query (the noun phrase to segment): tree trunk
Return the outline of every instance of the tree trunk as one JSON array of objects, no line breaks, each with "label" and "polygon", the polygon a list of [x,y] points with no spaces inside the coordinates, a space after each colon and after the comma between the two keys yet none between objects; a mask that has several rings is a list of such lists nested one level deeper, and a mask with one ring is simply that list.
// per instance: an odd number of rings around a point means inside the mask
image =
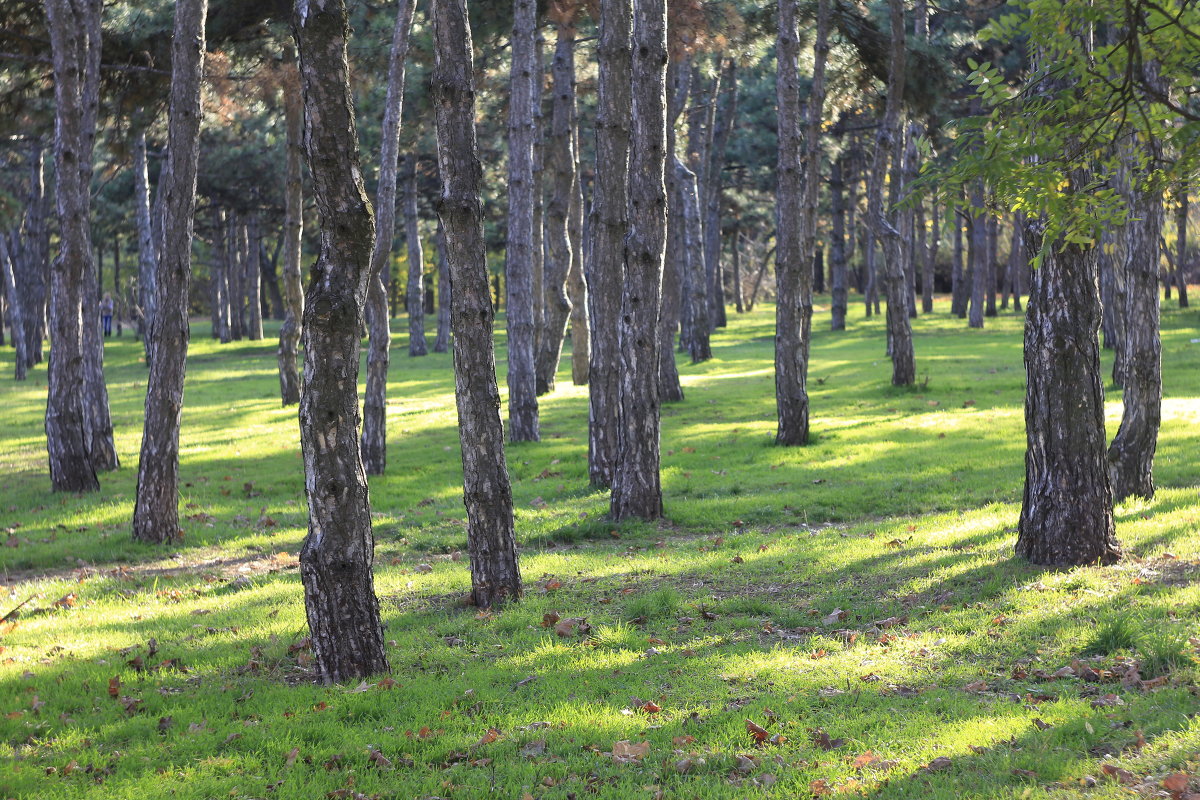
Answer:
[{"label": "tree trunk", "polygon": [[987,266],[987,231],[986,216],[983,210],[983,186],[981,181],[975,181],[971,188],[971,198],[972,216],[970,222],[969,256],[970,264],[970,291],[969,328],[984,328],[985,304],[989,274]]},{"label": "tree trunk", "polygon": [[84,358],[85,390],[84,406],[85,426],[89,439],[88,446],[95,469],[99,471],[110,471],[119,468],[119,460],[116,452],[106,383],[103,369],[104,357],[104,344],[99,309],[102,293],[102,276],[99,269],[102,249],[97,246],[94,269],[85,264],[83,291],[83,321],[82,338]]},{"label": "tree trunk", "polygon": [[1176,229],[1176,242],[1177,254],[1174,275],[1178,291],[1179,308],[1189,308],[1188,288],[1187,253],[1188,194],[1188,182],[1182,181],[1177,190],[1178,203],[1175,216]]},{"label": "tree trunk", "polygon": [[997,284],[998,218],[989,214],[986,218],[986,227],[985,270],[987,278],[985,315],[989,317],[997,317]]},{"label": "tree trunk", "polygon": [[[584,276],[585,213],[582,186],[582,180],[577,180],[573,191],[570,210],[570,230],[572,246],[571,270],[568,275],[567,289],[571,302],[570,327],[572,342],[572,382],[578,386],[587,385],[589,380],[590,338],[590,323],[588,311],[587,285]],[[579,157],[579,128],[576,120],[572,133],[575,141],[576,174],[581,176]]]},{"label": "tree trunk", "polygon": [[570,231],[572,202],[578,187],[573,133],[576,115],[574,41],[576,33],[574,25],[575,15],[582,7],[559,2],[557,20],[557,41],[553,60],[552,127],[546,150],[552,185],[550,201],[546,208],[546,257],[544,261],[542,295],[543,325],[536,365],[536,393],[540,395],[553,391],[567,325],[572,308],[567,285],[572,268],[573,248]]},{"label": "tree trunk", "polygon": [[47,282],[50,270],[49,257],[49,232],[48,223],[50,198],[45,186],[45,155],[41,140],[31,136],[29,146],[29,188],[21,230],[21,253],[18,258],[15,253],[13,265],[22,312],[26,353],[26,367],[32,367],[43,361],[43,341],[46,330]]},{"label": "tree trunk", "polygon": [[1028,259],[1025,251],[1024,240],[1024,215],[1019,212],[1014,214],[1013,221],[1012,243],[1010,249],[1011,286],[1014,313],[1022,313],[1022,304],[1021,297],[1024,282],[1023,277],[1027,268]]},{"label": "tree trunk", "polygon": [[596,136],[596,173],[590,230],[592,237],[586,270],[591,328],[591,352],[589,368],[589,477],[593,486],[607,487],[613,484],[618,452],[619,362],[618,324],[622,291],[624,241],[628,226],[628,196],[631,125],[631,0],[601,0],[599,25]]},{"label": "tree trunk", "polygon": [[537,8],[535,0],[515,0],[512,48],[508,134],[509,153],[508,176],[508,241],[506,253],[509,415],[509,438],[515,442],[539,440],[538,404],[536,391],[535,336],[534,260],[539,246],[535,240],[534,208],[541,191],[534,174],[534,145],[540,132],[536,125],[535,107],[540,103],[540,73],[536,51]]},{"label": "tree trunk", "polygon": [[[675,354],[675,334],[680,331],[683,312],[684,281],[683,274],[686,264],[681,242],[681,219],[669,206],[667,226],[667,254],[665,258],[662,285],[662,298],[657,330],[659,339],[658,382],[660,401],[664,403],[684,401],[684,397]],[[669,203],[678,203],[678,192],[671,191],[675,186],[676,178],[672,175],[668,181]],[[681,332],[681,345],[684,338]]]},{"label": "tree trunk", "polygon": [[[8,315],[15,358],[14,380],[26,380],[28,354],[26,348],[25,329],[20,296],[18,292],[14,268],[7,235],[0,231],[0,286],[8,302]],[[2,318],[0,318],[0,327],[2,327]]]},{"label": "tree trunk", "polygon": [[317,675],[324,682],[340,682],[388,670],[378,603],[373,586],[374,545],[367,482],[359,452],[357,383],[359,364],[359,344],[375,231],[371,207],[362,181],[346,51],[349,28],[344,0],[328,0],[324,3],[298,2],[292,23],[299,54],[299,70],[305,106],[305,141],[314,194],[321,221],[321,247],[308,287],[303,321],[304,371],[299,414],[309,516],[308,532],[300,552],[301,574]]},{"label": "tree trunk", "polygon": [[159,177],[163,187],[162,232],[155,284],[155,313],[146,336],[155,342],[150,361],[136,497],[132,523],[133,539],[161,544],[172,543],[182,538],[178,516],[179,486],[179,438],[184,391],[185,365],[189,339],[188,303],[201,116],[201,86],[204,59],[207,0],[179,0],[175,6],[167,160]]},{"label": "tree trunk", "polygon": [[745,313],[745,307],[742,284],[743,280],[741,265],[741,227],[739,219],[734,219],[731,241],[731,261],[735,309],[738,314]]},{"label": "tree trunk", "polygon": [[932,313],[933,309],[934,255],[933,250],[936,246],[938,217],[936,201],[934,201],[931,217],[932,226],[932,240],[934,247],[930,247],[930,234],[927,225],[923,200],[917,207],[916,223],[917,227],[917,249],[921,271],[921,279],[922,313]]},{"label": "tree trunk", "polygon": [[[1057,566],[1111,563],[1121,555],[1113,527],[1112,498],[1105,455],[1104,410],[1097,331],[1100,320],[1100,306],[1096,288],[1096,251],[1090,248],[1054,243],[1044,246],[1043,262],[1034,272],[1029,298],[1025,331],[1027,453],[1025,460],[1025,485],[1016,553],[1039,565]],[[1039,219],[1026,222],[1026,236],[1035,251],[1041,245]]]},{"label": "tree trunk", "polygon": [[439,219],[435,236],[435,247],[437,254],[438,273],[437,288],[437,302],[438,306],[437,325],[437,334],[433,350],[436,354],[447,352],[449,347],[452,301],[450,280],[446,255],[446,248],[444,227]]},{"label": "tree trunk", "polygon": [[846,160],[844,153],[840,153],[831,166],[830,182],[832,229],[830,248],[831,320],[831,331],[845,331],[848,299],[845,246],[845,220],[846,212],[844,192],[843,166]]},{"label": "tree trunk", "polygon": [[906,61],[903,0],[889,0],[892,41],[890,46],[889,75],[885,112],[879,126],[868,200],[869,214],[878,238],[887,250],[884,265],[885,290],[887,297],[887,322],[890,350],[893,366],[892,383],[897,386],[910,385],[915,381],[915,367],[903,263],[903,244],[895,209],[888,220],[883,201],[883,178],[887,157],[891,156],[894,176],[900,171],[896,167],[901,158],[902,137],[899,133],[900,107],[904,89]]},{"label": "tree trunk", "polygon": [[248,319],[247,338],[252,341],[258,341],[263,339],[262,315],[261,248],[261,239],[259,221],[257,212],[251,212],[246,222],[243,235],[244,273]]},{"label": "tree trunk", "polygon": [[[808,180],[816,181],[816,150],[819,121],[824,100],[823,77],[827,43],[829,9],[826,0],[819,1],[817,33],[814,45],[814,78],[810,94],[807,130],[802,125],[799,96],[797,9],[796,0],[778,0],[777,80],[778,152],[776,203],[776,261],[777,293],[775,347],[775,377],[778,425],[775,442],[779,445],[802,445],[808,442],[809,414],[807,374],[811,329],[812,296],[811,249],[815,241],[815,186],[809,187]],[[810,149],[802,153],[802,138]]]},{"label": "tree trunk", "polygon": [[[918,314],[916,299],[916,278],[921,256],[917,245],[916,234],[917,213],[914,207],[909,204],[897,211],[903,243],[904,261],[905,293],[907,312],[910,318],[915,318]],[[898,188],[901,197],[907,197],[912,191],[910,187],[917,177],[917,157],[916,138],[919,132],[916,124],[910,121],[903,129],[904,146],[902,164],[902,180]]]},{"label": "tree trunk", "polygon": [[964,259],[963,222],[957,209],[951,207],[951,217],[954,227],[952,275],[951,276],[951,313],[961,319],[967,316],[969,275],[965,270]]},{"label": "tree trunk", "polygon": [[619,382],[618,459],[612,485],[611,516],[617,521],[628,518],[655,519],[662,516],[660,472],[660,410],[658,390],[658,339],[656,332],[661,300],[667,205],[665,179],[667,131],[665,102],[667,47],[665,0],[634,0],[632,83],[632,123],[629,170],[629,228],[624,247],[624,275],[620,314],[617,325]]},{"label": "tree trunk", "polygon": [[91,271],[90,218],[90,182],[98,88],[101,0],[46,0],[53,59],[56,110],[55,161],[57,206],[60,230],[60,250],[51,270],[50,301],[51,338],[54,346],[48,371],[48,398],[45,421],[51,478],[54,490],[79,492],[99,490],[85,418],[84,398],[86,385],[83,321],[94,317],[94,306],[83,315],[84,278]]},{"label": "tree trunk", "polygon": [[151,213],[151,199],[149,187],[147,145],[144,125],[139,125],[134,131],[133,154],[134,198],[136,227],[138,236],[138,291],[137,296],[146,364],[150,364],[153,341],[146,333],[155,314],[155,278],[157,270],[157,247]]},{"label": "tree trunk", "polygon": [[[737,71],[735,58],[725,59],[719,79],[719,103],[714,109],[708,169],[704,190],[704,218],[703,227],[705,239],[704,250],[706,270],[709,280],[709,304],[714,327],[725,327],[727,323],[724,290],[724,272],[722,262],[722,222],[723,176],[729,139],[736,123],[738,102]],[[740,290],[735,288],[735,301],[740,305]]]},{"label": "tree trunk", "polygon": [[435,111],[442,194],[438,210],[444,226],[447,258],[453,289],[452,318],[458,415],[464,474],[464,500],[468,517],[468,546],[472,579],[472,600],[483,609],[521,596],[522,590],[514,532],[511,487],[505,461],[503,433],[492,336],[493,308],[489,294],[481,199],[482,170],[477,155],[471,36],[465,0],[432,0],[432,10],[436,59],[431,82]]},{"label": "tree trunk", "polygon": [[230,211],[227,218],[226,253],[226,268],[228,276],[230,315],[230,339],[240,341],[245,333],[244,270],[242,264],[240,240],[241,229],[236,212]]},{"label": "tree trunk", "polygon": [[417,158],[416,153],[409,153],[404,160],[404,183],[403,208],[408,267],[406,294],[406,308],[409,320],[409,357],[424,356],[428,353],[424,330],[424,258],[419,221],[416,172]]},{"label": "tree trunk", "polygon": [[711,359],[710,329],[715,326],[715,319],[709,312],[709,283],[704,261],[704,241],[696,175],[676,157],[671,157],[671,164],[674,174],[675,193],[671,201],[678,203],[678,225],[679,229],[678,258],[672,257],[672,261],[679,260],[677,268],[681,268],[684,329],[685,335],[682,344],[695,364]]},{"label": "tree trunk", "polygon": [[[394,238],[398,156],[405,84],[405,71],[411,26],[416,3],[411,0],[399,0],[389,59],[388,79],[381,135],[379,171],[375,206],[377,230],[370,262],[366,313],[369,329],[369,347],[361,445],[364,468],[368,475],[384,473],[386,465],[386,395],[391,339],[387,291],[384,281]],[[415,188],[409,186],[408,173],[415,174],[413,158],[406,169],[405,213],[408,214],[410,193],[415,214]],[[410,353],[413,343],[410,312]],[[420,342],[423,353],[424,342],[422,329]],[[420,264],[420,244],[418,240],[417,251]]]},{"label": "tree trunk", "polygon": [[282,229],[272,253],[268,257],[265,243],[260,246],[260,262],[262,267],[261,278],[267,290],[263,298],[262,307],[263,316],[282,322],[284,317],[283,305],[278,268],[279,257],[283,242]]},{"label": "tree trunk", "polygon": [[286,407],[300,402],[301,390],[296,361],[301,332],[300,325],[304,312],[304,298],[301,270],[301,255],[303,224],[303,186],[302,173],[304,153],[303,133],[304,129],[303,109],[294,51],[288,44],[284,59],[288,71],[284,101],[286,132],[285,214],[282,233],[283,245],[282,287],[285,311],[277,354],[282,405]]}]

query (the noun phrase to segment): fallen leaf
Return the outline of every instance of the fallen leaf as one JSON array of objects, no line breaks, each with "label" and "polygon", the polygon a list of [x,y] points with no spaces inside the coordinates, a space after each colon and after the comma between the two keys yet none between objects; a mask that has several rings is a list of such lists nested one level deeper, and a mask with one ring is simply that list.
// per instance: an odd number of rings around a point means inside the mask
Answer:
[{"label": "fallen leaf", "polygon": [[943,756],[934,759],[922,769],[929,772],[943,771],[950,768],[952,766],[952,762],[950,758]]},{"label": "fallen leaf", "polygon": [[823,624],[828,625],[835,624],[848,618],[849,613],[839,608],[837,608],[823,619]]},{"label": "fallen leaf", "polygon": [[380,769],[392,769],[393,765],[392,761],[386,757],[378,750],[373,747],[368,747],[368,755],[370,762]]},{"label": "fallen leaf", "polygon": [[618,763],[627,763],[640,761],[649,753],[650,745],[648,741],[635,743],[625,740],[614,742],[611,755],[614,761]]},{"label": "fallen leaf", "polygon": [[520,749],[520,755],[526,758],[535,758],[544,755],[546,750],[546,739],[539,739],[528,743]]},{"label": "fallen leaf", "polygon": [[855,758],[850,766],[856,770],[860,770],[864,768],[878,763],[881,759],[869,749]]},{"label": "fallen leaf", "polygon": [[745,721],[746,728],[748,732],[756,742],[760,744],[766,741],[770,735],[768,731],[747,718]]},{"label": "fallen leaf", "polygon": [[1180,773],[1174,773],[1163,780],[1160,785],[1169,792],[1183,792],[1188,788],[1189,782],[1189,778],[1186,774]]},{"label": "fallen leaf", "polygon": [[290,750],[285,759],[285,767],[292,767],[296,761],[300,752],[298,747],[295,747]]},{"label": "fallen leaf", "polygon": [[832,738],[822,728],[815,728],[810,731],[813,744],[826,751],[838,748],[845,744],[845,739],[841,738]]}]

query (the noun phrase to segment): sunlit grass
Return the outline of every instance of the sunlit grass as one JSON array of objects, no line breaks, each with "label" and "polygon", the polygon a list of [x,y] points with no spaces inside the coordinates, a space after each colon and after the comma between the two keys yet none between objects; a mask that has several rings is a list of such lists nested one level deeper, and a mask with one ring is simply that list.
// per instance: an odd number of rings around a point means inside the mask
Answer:
[{"label": "sunlit grass", "polygon": [[[541,399],[543,442],[508,447],[527,596],[520,604],[483,615],[460,604],[470,586],[449,356],[410,359],[399,321],[390,382],[388,473],[370,482],[378,551],[376,575],[395,685],[316,687],[309,680],[302,595],[294,560],[306,527],[296,410],[278,408],[273,341],[217,346],[198,324],[189,366],[182,446],[184,543],[168,551],[135,544],[129,538],[145,368],[131,339],[109,341],[107,362],[122,470],[102,477],[102,492],[84,497],[49,494],[42,432],[45,368],[23,385],[0,381],[0,488],[6,611],[29,597],[13,629],[0,633],[0,735],[9,749],[0,765],[0,796],[39,798],[312,798],[345,791],[385,797],[681,797],[812,796],[814,780],[853,796],[928,798],[1125,798],[1129,789],[1100,775],[1100,759],[1113,760],[1153,785],[1172,770],[1196,774],[1200,739],[1195,662],[1200,576],[1200,350],[1196,314],[1164,314],[1165,398],[1155,500],[1122,502],[1115,513],[1128,558],[1114,567],[1048,572],[1012,557],[1024,454],[1020,320],[1001,316],[976,332],[942,313],[916,321],[918,373],[929,385],[909,392],[890,388],[880,320],[853,319],[849,332],[833,335],[817,320],[812,367],[813,444],[786,450],[773,447],[772,309],[765,307],[715,335],[713,362],[679,365],[688,400],[664,408],[663,469],[667,521],[660,525],[607,523],[607,494],[587,487],[586,388],[572,387],[565,361],[557,393]],[[1106,670],[1136,659],[1161,686],[1038,678],[1079,661]],[[642,763],[619,764],[604,756],[618,740],[651,743]],[[586,618],[591,630],[562,637],[542,622],[546,613]],[[747,717],[785,739],[759,751],[746,732]],[[1109,435],[1120,416],[1120,393],[1109,386]],[[826,752],[812,740],[818,727],[844,744]],[[886,765],[855,768],[854,759],[870,749]],[[694,752],[704,766],[681,774],[675,763]],[[741,753],[760,759],[746,774],[736,770]],[[393,762],[389,770],[369,760],[371,747]],[[11,372],[11,350],[1,350],[0,375]],[[1093,705],[1111,692],[1124,705]],[[946,770],[920,771],[944,755]]]}]

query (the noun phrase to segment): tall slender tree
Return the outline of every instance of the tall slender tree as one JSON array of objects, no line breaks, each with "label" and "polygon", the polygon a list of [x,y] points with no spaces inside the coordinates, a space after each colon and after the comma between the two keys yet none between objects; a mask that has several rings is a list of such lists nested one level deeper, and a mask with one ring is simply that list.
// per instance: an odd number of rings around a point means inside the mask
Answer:
[{"label": "tall slender tree", "polygon": [[155,343],[151,351],[137,489],[132,525],[134,539],[165,544],[178,540],[179,439],[184,390],[185,366],[190,335],[188,309],[201,111],[201,85],[204,61],[207,0],[180,0],[176,3],[172,50],[172,69],[167,160],[161,175],[164,214],[155,281],[155,312],[146,336]]},{"label": "tall slender tree", "polygon": [[540,102],[540,72],[536,51],[537,8],[535,0],[514,0],[514,11],[508,133],[508,238],[505,266],[507,301],[509,416],[509,438],[515,442],[539,440],[538,404],[536,389],[535,311],[534,260],[540,247],[535,240],[535,208],[541,185],[534,180],[534,140],[540,133],[535,121],[535,108]]},{"label": "tall slender tree", "polygon": [[85,277],[91,269],[90,212],[90,187],[99,85],[101,0],[46,0],[53,63],[56,118],[54,145],[57,207],[60,231],[60,249],[51,269],[50,294],[50,333],[54,345],[48,371],[48,397],[45,422],[52,486],[57,491],[83,492],[99,490],[84,405],[86,382],[83,324],[94,315],[83,311]]},{"label": "tall slender tree", "polygon": [[633,517],[655,519],[662,515],[660,467],[660,408],[658,392],[658,338],[655,334],[660,310],[666,227],[666,77],[667,53],[666,8],[665,0],[634,0],[632,79],[632,125],[629,170],[629,229],[624,248],[623,290],[617,327],[619,364],[618,460],[613,480],[611,514],[617,520]]},{"label": "tall slender tree", "polygon": [[622,289],[624,241],[628,226],[629,165],[631,129],[632,50],[631,33],[632,14],[631,0],[600,0],[596,133],[596,175],[592,208],[586,277],[590,291],[591,353],[589,368],[589,479],[594,486],[612,486],[618,453],[619,359],[618,323]]},{"label": "tall slender tree", "polygon": [[452,303],[451,290],[446,252],[444,228],[439,219],[435,235],[435,247],[437,255],[438,276],[437,281],[437,302],[438,306],[437,325],[437,332],[433,352],[438,353],[448,352],[449,347],[451,307]]},{"label": "tall slender tree", "polygon": [[[409,37],[415,6],[413,0],[399,0],[389,59],[388,78],[381,136],[379,171],[375,205],[377,230],[371,257],[366,311],[370,335],[362,439],[362,457],[367,474],[383,474],[386,464],[386,389],[391,340],[388,300],[383,278],[388,266],[394,234],[399,143],[403,106],[405,75]],[[424,348],[423,329],[420,338],[420,348]],[[416,340],[410,334],[410,343]]]},{"label": "tall slender tree", "polygon": [[435,110],[439,171],[443,189],[438,208],[445,232],[446,251],[453,289],[452,320],[459,429],[464,471],[464,500],[468,517],[468,541],[474,605],[485,608],[521,597],[522,590],[514,531],[511,486],[506,466],[492,331],[494,315],[488,284],[481,198],[482,169],[478,159],[476,135],[471,32],[465,0],[431,0],[435,45],[435,63],[431,83]]},{"label": "tall slender tree", "polygon": [[417,189],[417,153],[412,153],[404,158],[403,209],[405,225],[405,237],[408,259],[406,302],[409,321],[409,356],[423,356],[428,354],[424,331],[424,255],[421,236]]},{"label": "tall slender tree", "polygon": [[[134,130],[132,151],[133,162],[135,218],[138,237],[138,301],[140,308],[142,330],[147,333],[154,315],[156,299],[157,248],[151,214],[146,134],[145,125],[141,124]],[[153,341],[149,335],[143,335],[143,345],[147,366],[149,366]]]},{"label": "tall slender tree", "polygon": [[300,380],[296,362],[304,308],[304,299],[301,269],[301,249],[303,229],[303,188],[302,173],[304,154],[303,132],[304,128],[303,108],[294,50],[289,44],[285,51],[284,105],[286,134],[285,188],[284,193],[285,210],[282,234],[283,240],[282,291],[284,303],[284,319],[280,329],[280,339],[277,356],[280,379],[281,398],[283,406],[298,404],[300,400]]},{"label": "tall slender tree", "polygon": [[358,397],[359,345],[375,232],[373,215],[361,175],[359,148],[350,88],[347,42],[350,33],[345,0],[297,0],[292,20],[305,108],[305,143],[315,199],[321,222],[320,250],[308,284],[303,324],[304,374],[299,414],[309,516],[308,532],[300,551],[301,576],[317,674],[324,682],[337,682],[388,670],[378,603],[373,584],[374,544],[367,481],[360,455]]}]

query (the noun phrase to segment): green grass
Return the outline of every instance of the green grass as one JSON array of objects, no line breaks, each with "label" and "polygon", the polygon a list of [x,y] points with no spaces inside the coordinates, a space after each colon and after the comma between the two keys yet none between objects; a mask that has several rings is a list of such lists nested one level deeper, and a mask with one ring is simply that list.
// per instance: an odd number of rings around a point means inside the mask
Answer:
[{"label": "green grass", "polygon": [[[181,438],[185,542],[167,552],[132,542],[129,535],[146,368],[132,339],[109,340],[107,370],[122,467],[89,496],[50,494],[43,438],[44,366],[23,385],[0,379],[0,495],[4,612],[31,597],[12,628],[0,632],[0,796],[28,798],[155,798],[486,797],[809,797],[814,785],[879,798],[1119,798],[1131,790],[1103,776],[1100,763],[1111,761],[1155,785],[1168,772],[1200,772],[1196,649],[1200,603],[1200,343],[1198,314],[1164,311],[1165,399],[1156,473],[1158,497],[1117,506],[1117,526],[1129,558],[1112,567],[1046,572],[1012,557],[1024,455],[1020,320],[1004,315],[973,331],[940,307],[915,325],[920,390],[893,390],[879,319],[863,320],[856,306],[849,331],[833,335],[819,306],[810,381],[814,443],[794,450],[773,447],[772,308],[737,318],[714,338],[714,361],[679,365],[688,400],[663,410],[663,480],[667,522],[610,525],[605,494],[586,486],[586,393],[561,370],[558,391],[542,400],[542,442],[508,447],[527,599],[490,614],[460,605],[469,586],[450,358],[410,359],[400,320],[390,376],[388,474],[371,480],[379,592],[395,685],[312,686],[302,596],[295,560],[306,522],[295,410],[278,408],[273,341],[218,346],[196,325]],[[542,620],[548,612],[588,619],[591,631],[562,638]],[[641,762],[619,763],[605,756],[619,740],[650,743]],[[1098,672],[1101,682],[1051,675],[1076,661]],[[746,718],[785,740],[755,749]],[[1122,682],[1119,674],[1137,661],[1150,688]],[[1121,394],[1109,386],[1108,427],[1115,433]],[[828,751],[813,740],[816,728],[845,743]],[[858,769],[853,760],[869,749],[884,763]],[[3,349],[0,375],[11,375],[12,351]],[[944,755],[947,769],[921,770]]]}]

